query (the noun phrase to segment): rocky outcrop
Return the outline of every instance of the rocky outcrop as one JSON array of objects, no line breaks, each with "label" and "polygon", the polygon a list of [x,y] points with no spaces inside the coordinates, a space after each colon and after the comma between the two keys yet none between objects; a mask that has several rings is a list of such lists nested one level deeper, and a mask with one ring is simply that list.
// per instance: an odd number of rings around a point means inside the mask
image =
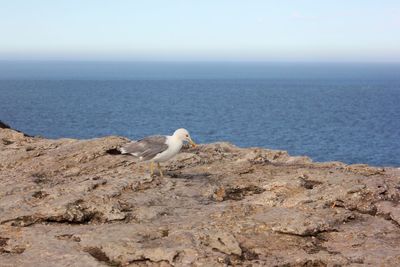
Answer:
[{"label": "rocky outcrop", "polygon": [[0,133],[0,266],[224,266],[228,265],[263,266],[400,266],[400,170],[392,168],[375,168],[364,165],[347,165],[338,162],[314,163],[307,157],[293,157],[282,151],[253,148],[239,148],[227,143],[214,143],[186,149],[174,159],[164,164],[167,171],[164,179],[149,176],[146,164],[136,162],[133,157],[117,154],[115,149],[130,140],[119,137],[109,137],[86,140],[63,139],[53,140],[26,136],[9,128],[1,128]]},{"label": "rocky outcrop", "polygon": [[8,128],[9,130],[10,126],[9,125],[1,121],[0,122],[0,129]]}]

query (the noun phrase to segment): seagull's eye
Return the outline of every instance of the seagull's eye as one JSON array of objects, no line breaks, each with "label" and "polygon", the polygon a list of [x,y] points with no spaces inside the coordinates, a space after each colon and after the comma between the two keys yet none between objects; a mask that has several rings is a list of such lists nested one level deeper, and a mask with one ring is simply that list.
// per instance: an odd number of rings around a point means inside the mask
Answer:
[{"label": "seagull's eye", "polygon": [[187,135],[186,133],[186,137],[189,137],[188,133]]}]

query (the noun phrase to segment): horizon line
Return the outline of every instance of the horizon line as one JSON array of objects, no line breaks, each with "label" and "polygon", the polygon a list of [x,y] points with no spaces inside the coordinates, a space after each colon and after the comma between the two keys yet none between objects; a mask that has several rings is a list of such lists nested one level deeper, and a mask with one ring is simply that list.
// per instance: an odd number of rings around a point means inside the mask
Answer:
[{"label": "horizon line", "polygon": [[258,63],[262,64],[269,63],[297,63],[301,64],[308,63],[313,64],[317,63],[322,64],[400,64],[400,61],[377,61],[363,61],[327,60],[137,60],[105,59],[0,59],[1,63],[15,62],[40,63]]}]

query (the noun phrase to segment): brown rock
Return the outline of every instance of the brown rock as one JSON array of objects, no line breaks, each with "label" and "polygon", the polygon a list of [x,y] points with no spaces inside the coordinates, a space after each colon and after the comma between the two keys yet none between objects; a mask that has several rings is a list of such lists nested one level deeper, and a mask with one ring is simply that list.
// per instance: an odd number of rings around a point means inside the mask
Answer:
[{"label": "brown rock", "polygon": [[376,168],[365,165],[347,165],[339,162],[313,163],[308,157],[291,157],[287,152],[255,148],[240,148],[228,143],[214,143],[186,149],[175,158],[164,164],[166,171],[164,179],[149,176],[146,164],[137,162],[133,157],[118,154],[116,149],[130,140],[119,137],[109,137],[86,140],[63,139],[53,140],[27,136],[6,127],[0,127],[0,266],[221,266],[232,265],[255,266],[399,266],[400,228],[400,170],[392,168]]}]

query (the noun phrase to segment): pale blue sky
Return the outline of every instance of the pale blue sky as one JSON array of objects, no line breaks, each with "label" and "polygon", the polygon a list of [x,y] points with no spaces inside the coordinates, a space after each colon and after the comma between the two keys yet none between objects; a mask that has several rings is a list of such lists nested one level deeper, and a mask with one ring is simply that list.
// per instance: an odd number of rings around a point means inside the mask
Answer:
[{"label": "pale blue sky", "polygon": [[0,60],[24,59],[31,60],[126,60],[179,61],[183,60],[252,61],[373,61],[400,62],[400,0],[247,0],[145,0],[141,1],[127,0],[0,0]]}]

